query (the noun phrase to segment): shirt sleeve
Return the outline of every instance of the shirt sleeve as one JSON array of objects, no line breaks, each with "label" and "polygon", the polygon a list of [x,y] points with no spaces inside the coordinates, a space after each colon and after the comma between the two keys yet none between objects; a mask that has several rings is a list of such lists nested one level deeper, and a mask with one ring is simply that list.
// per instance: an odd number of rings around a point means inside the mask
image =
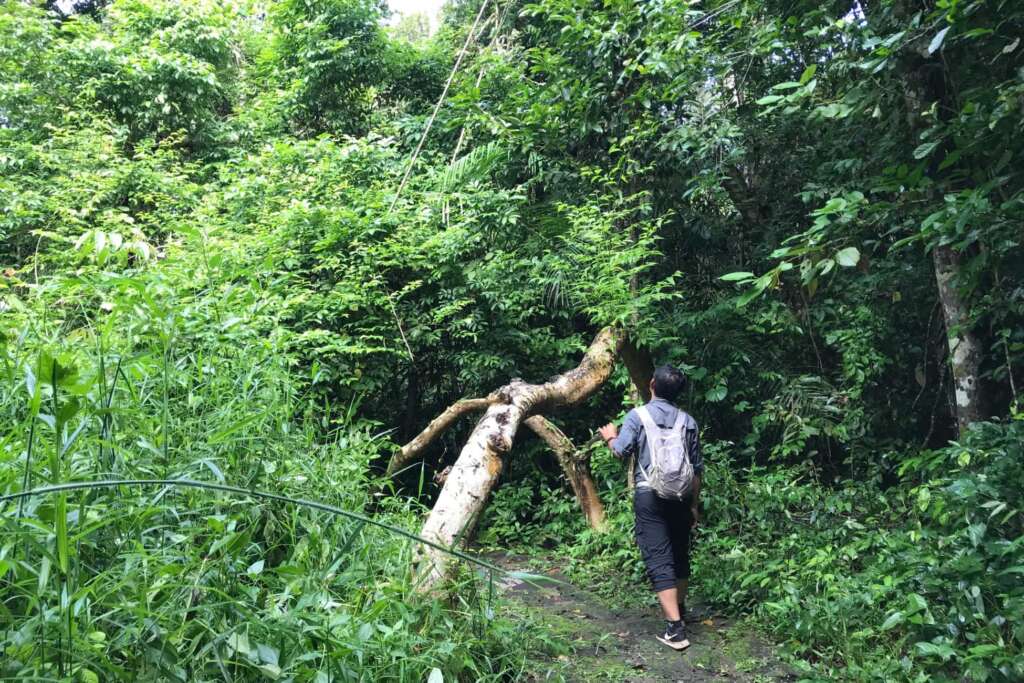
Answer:
[{"label": "shirt sleeve", "polygon": [[687,447],[695,475],[702,475],[704,470],[704,465],[701,446],[700,442],[699,429],[695,424],[693,429],[686,429]]},{"label": "shirt sleeve", "polygon": [[636,454],[637,438],[640,432],[640,421],[635,409],[630,411],[627,415],[616,439],[611,442],[611,448],[616,455],[623,458]]}]

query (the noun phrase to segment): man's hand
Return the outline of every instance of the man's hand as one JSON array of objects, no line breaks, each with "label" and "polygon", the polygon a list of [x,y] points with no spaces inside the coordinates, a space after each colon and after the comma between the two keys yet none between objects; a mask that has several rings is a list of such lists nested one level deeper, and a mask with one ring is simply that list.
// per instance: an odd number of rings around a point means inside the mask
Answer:
[{"label": "man's hand", "polygon": [[618,429],[614,424],[610,423],[604,426],[599,428],[598,431],[600,435],[610,449],[611,447],[611,443],[618,435]]},{"label": "man's hand", "polygon": [[698,526],[701,517],[699,504],[694,503],[691,507],[691,515],[692,517],[691,528],[694,529]]}]

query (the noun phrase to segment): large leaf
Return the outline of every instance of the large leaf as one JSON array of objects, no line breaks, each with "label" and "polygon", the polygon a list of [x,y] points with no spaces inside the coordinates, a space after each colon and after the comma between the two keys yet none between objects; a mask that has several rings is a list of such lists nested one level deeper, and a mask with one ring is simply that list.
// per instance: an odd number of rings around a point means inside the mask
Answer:
[{"label": "large leaf", "polygon": [[855,247],[848,247],[837,252],[835,259],[838,264],[844,267],[852,267],[856,266],[860,259],[860,251]]},{"label": "large leaf", "polygon": [[721,276],[719,279],[729,282],[748,280],[753,278],[754,274],[750,272],[732,272]]},{"label": "large leaf", "polygon": [[945,37],[950,28],[951,27],[947,27],[938,32],[933,38],[928,47],[928,54],[932,54],[942,47]]}]

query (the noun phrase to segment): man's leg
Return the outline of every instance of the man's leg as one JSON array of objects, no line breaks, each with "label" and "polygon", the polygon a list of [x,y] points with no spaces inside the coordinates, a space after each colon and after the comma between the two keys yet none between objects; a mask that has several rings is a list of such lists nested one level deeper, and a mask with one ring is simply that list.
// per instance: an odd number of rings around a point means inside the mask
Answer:
[{"label": "man's leg", "polygon": [[680,617],[685,619],[690,569],[691,530],[692,518],[689,501],[685,501],[677,505],[670,527],[672,540],[673,562],[676,573],[676,581],[677,601]]},{"label": "man's leg", "polygon": [[634,505],[637,541],[652,585],[668,624],[664,635],[656,637],[659,641],[676,650],[686,649],[690,644],[685,635],[685,627],[681,620],[677,603],[676,572],[669,528],[669,523],[664,514],[664,505],[651,491],[638,491],[634,496]]},{"label": "man's leg", "polygon": [[637,542],[646,568],[648,577],[657,596],[667,619],[674,621],[679,619],[678,612],[676,582],[676,571],[669,527],[670,522],[664,516],[661,509],[663,505],[650,490],[636,491],[634,496],[635,530]]},{"label": "man's leg", "polygon": [[678,592],[676,588],[670,588],[656,592],[659,602],[667,620],[673,622],[678,621],[682,618],[680,608],[677,599]]}]

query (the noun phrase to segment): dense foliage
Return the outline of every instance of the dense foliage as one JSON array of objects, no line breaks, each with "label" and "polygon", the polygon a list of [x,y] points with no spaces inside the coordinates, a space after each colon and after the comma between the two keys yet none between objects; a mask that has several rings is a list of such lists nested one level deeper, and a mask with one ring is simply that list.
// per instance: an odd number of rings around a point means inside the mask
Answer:
[{"label": "dense foliage", "polygon": [[[0,2],[0,410],[0,487],[4,493],[74,480],[189,477],[324,501],[411,529],[435,492],[429,476],[452,462],[471,425],[459,424],[426,453],[423,467],[382,482],[384,458],[457,398],[484,395],[516,376],[537,381],[572,366],[597,328],[620,325],[658,361],[679,363],[691,380],[684,403],[702,424],[710,468],[695,580],[706,598],[751,615],[813,678],[1015,680],[1024,677],[1021,408],[1024,356],[1023,8],[1011,0],[612,2],[452,2],[435,37],[407,24],[388,30],[379,0]],[[517,678],[531,627],[497,620],[470,578],[456,605],[414,599],[405,570],[413,548],[387,532],[314,512],[202,491],[123,487],[4,503],[0,563],[3,676],[135,679],[423,680],[434,668],[455,679]],[[512,452],[479,536],[484,544],[547,546],[574,558],[571,572],[609,593],[643,586],[631,540],[629,499],[622,465],[591,445],[594,473],[609,512],[609,533],[585,531],[574,501],[540,444],[525,436]],[[626,369],[617,369],[607,389],[554,419],[580,445],[631,396]]]}]

